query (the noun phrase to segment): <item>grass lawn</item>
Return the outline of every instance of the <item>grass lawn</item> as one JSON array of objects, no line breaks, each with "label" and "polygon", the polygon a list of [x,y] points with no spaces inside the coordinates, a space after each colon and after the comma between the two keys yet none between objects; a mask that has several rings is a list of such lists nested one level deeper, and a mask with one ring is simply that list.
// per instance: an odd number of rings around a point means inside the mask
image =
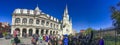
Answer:
[{"label": "grass lawn", "polygon": [[[105,41],[105,45],[115,45],[115,41]],[[116,45],[120,45],[120,41],[118,41],[117,40]]]}]

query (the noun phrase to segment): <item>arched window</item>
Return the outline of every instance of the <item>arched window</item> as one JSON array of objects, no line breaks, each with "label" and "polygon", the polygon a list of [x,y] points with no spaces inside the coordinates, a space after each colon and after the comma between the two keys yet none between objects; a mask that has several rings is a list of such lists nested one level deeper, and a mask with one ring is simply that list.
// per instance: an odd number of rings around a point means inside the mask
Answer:
[{"label": "arched window", "polygon": [[54,29],[56,27],[55,23],[54,25]]},{"label": "arched window", "polygon": [[52,23],[50,25],[52,28]]},{"label": "arched window", "polygon": [[46,26],[50,25],[49,24],[48,20],[46,23]]},{"label": "arched window", "polygon": [[22,23],[27,23],[27,18],[23,18]]},{"label": "arched window", "polygon": [[57,30],[59,28],[57,24]]},{"label": "arched window", "polygon": [[29,19],[29,24],[33,24],[33,19]]},{"label": "arched window", "polygon": [[15,21],[15,23],[20,23],[20,18],[16,18]]},{"label": "arched window", "polygon": [[38,18],[36,21],[36,24],[40,24],[38,23],[40,22]]},{"label": "arched window", "polygon": [[41,25],[44,25],[45,23],[45,21],[43,19],[41,22]]}]

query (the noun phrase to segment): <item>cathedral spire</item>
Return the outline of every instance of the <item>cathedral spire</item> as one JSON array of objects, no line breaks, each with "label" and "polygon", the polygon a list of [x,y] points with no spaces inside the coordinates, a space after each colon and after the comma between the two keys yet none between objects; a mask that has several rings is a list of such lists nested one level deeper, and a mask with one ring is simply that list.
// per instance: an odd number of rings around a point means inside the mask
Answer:
[{"label": "cathedral spire", "polygon": [[72,23],[72,18],[70,18],[70,23]]},{"label": "cathedral spire", "polygon": [[67,13],[68,13],[68,8],[66,3],[66,7],[64,12]]},{"label": "cathedral spire", "polygon": [[69,22],[69,18],[68,9],[67,3],[66,6],[64,10],[64,13],[63,18],[66,18]]}]

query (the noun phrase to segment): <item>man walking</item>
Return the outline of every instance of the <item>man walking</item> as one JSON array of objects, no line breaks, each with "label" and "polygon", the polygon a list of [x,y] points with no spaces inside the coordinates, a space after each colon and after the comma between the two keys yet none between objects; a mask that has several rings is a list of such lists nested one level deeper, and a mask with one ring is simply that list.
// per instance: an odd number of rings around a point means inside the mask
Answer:
[{"label": "man walking", "polygon": [[99,41],[99,45],[104,45],[104,41],[102,37],[101,38]]}]

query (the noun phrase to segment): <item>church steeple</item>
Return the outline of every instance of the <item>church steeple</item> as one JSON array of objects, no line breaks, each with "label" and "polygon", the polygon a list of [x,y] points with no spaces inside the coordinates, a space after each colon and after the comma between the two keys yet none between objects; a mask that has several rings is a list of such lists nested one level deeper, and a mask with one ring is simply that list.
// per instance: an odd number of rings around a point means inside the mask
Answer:
[{"label": "church steeple", "polygon": [[63,31],[62,31],[64,36],[64,34],[65,34],[69,34],[67,35],[71,34],[72,30],[72,20],[70,19],[69,18],[68,6],[66,4],[64,11],[64,13],[62,23],[62,27]]},{"label": "church steeple", "polygon": [[68,8],[67,3],[66,6],[64,10],[63,20],[64,19],[65,19],[69,21],[69,19]]},{"label": "church steeple", "polygon": [[72,18],[70,18],[70,23],[72,23]]},{"label": "church steeple", "polygon": [[68,8],[66,3],[66,7],[64,12],[67,13],[68,13]]},{"label": "church steeple", "polygon": [[68,16],[68,10],[67,3],[64,11],[64,16]]}]

